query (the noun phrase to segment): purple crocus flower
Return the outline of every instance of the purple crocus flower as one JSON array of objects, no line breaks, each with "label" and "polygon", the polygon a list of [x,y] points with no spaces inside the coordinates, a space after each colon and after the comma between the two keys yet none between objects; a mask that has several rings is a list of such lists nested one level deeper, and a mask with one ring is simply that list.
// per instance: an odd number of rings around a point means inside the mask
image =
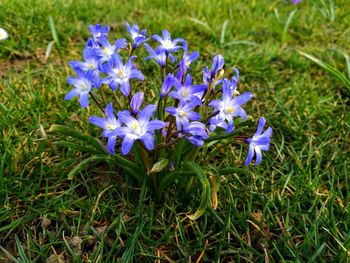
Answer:
[{"label": "purple crocus flower", "polygon": [[172,98],[177,99],[182,103],[185,103],[194,100],[199,100],[199,97],[195,94],[200,93],[202,93],[207,88],[206,85],[200,85],[202,84],[196,85],[192,85],[192,77],[188,74],[186,77],[183,86],[175,77],[174,82],[173,82],[176,88],[176,90],[171,92],[169,94]]},{"label": "purple crocus flower", "polygon": [[127,21],[126,26],[128,31],[131,36],[132,40],[133,38],[133,43],[132,48],[135,49],[138,47],[147,40],[146,35],[146,31],[145,29],[140,32],[139,33],[139,29],[138,25],[135,24],[131,27]]},{"label": "purple crocus flower", "polygon": [[162,37],[156,34],[152,36],[153,39],[160,43],[160,45],[159,47],[167,52],[168,55],[171,52],[176,52],[182,46],[179,46],[176,44],[184,42],[184,40],[180,38],[179,38],[172,40],[171,37],[170,33],[166,30],[163,30],[162,33]]},{"label": "purple crocus flower", "polygon": [[199,55],[199,52],[196,51],[191,53],[192,54],[188,54],[188,46],[186,41],[183,42],[183,47],[184,51],[183,58],[178,64],[179,70],[177,74],[177,78],[180,80],[183,78],[186,73],[190,68],[190,64],[197,59],[198,59]]},{"label": "purple crocus flower", "polygon": [[156,109],[156,105],[148,105],[137,115],[138,119],[136,119],[130,115],[130,112],[126,111],[119,112],[118,115],[119,120],[126,125],[121,127],[117,129],[117,135],[123,138],[122,147],[122,154],[124,155],[128,154],[136,140],[140,140],[145,144],[146,149],[151,150],[154,148],[154,131],[161,129],[165,126],[165,122],[158,120],[150,120]]},{"label": "purple crocus flower", "polygon": [[257,130],[252,138],[250,138],[246,139],[246,142],[250,144],[249,145],[248,155],[245,162],[245,165],[248,165],[252,160],[255,155],[256,158],[255,165],[257,165],[261,163],[262,159],[262,152],[260,151],[268,151],[269,149],[270,142],[270,138],[272,134],[272,129],[273,128],[269,127],[262,133],[264,127],[266,122],[266,119],[262,116],[259,120]]},{"label": "purple crocus flower", "polygon": [[106,118],[99,117],[95,116],[91,116],[89,119],[90,123],[91,123],[98,126],[104,130],[102,134],[103,137],[108,138],[108,144],[107,142],[108,150],[111,154],[114,154],[114,150],[116,142],[117,135],[116,133],[116,129],[120,127],[121,125],[120,121],[116,119],[112,105],[112,103],[109,103],[105,109],[105,114]]},{"label": "purple crocus flower", "polygon": [[94,55],[98,57],[100,62],[102,63],[108,61],[112,58],[113,55],[117,53],[117,50],[124,48],[127,46],[127,43],[125,39],[123,38],[116,40],[114,44],[112,46],[109,42],[106,37],[102,37],[99,40],[100,45],[101,43],[101,47],[96,49],[94,49]]},{"label": "purple crocus flower", "polygon": [[185,139],[187,140],[196,146],[201,146],[204,144],[204,140],[208,138],[209,138],[208,131],[207,133],[206,126],[202,123],[197,121],[193,121],[195,122],[192,122],[188,125],[184,127],[183,128],[183,133],[186,134]]},{"label": "purple crocus flower", "polygon": [[128,96],[130,92],[130,79],[138,79],[142,81],[144,80],[144,76],[142,75],[141,71],[136,68],[132,61],[137,56],[131,56],[126,64],[124,66],[122,59],[118,54],[114,54],[111,59],[105,64],[101,67],[101,71],[109,75],[103,79],[103,83],[108,84],[114,92],[120,84],[120,89],[122,93],[126,96]]},{"label": "purple crocus flower", "polygon": [[85,72],[79,68],[74,68],[75,72],[76,72],[78,77],[69,76],[67,79],[67,82],[74,87],[73,89],[66,94],[65,99],[65,100],[69,100],[73,98],[73,97],[80,96],[79,98],[79,102],[81,106],[85,108],[89,105],[88,97],[90,92],[91,92],[92,88],[99,88],[100,86],[100,80],[96,78],[96,77],[92,70],[91,69]]},{"label": "purple crocus flower", "polygon": [[131,111],[133,115],[137,115],[139,113],[139,109],[142,104],[142,103],[144,99],[144,93],[142,92],[137,92],[132,98],[130,104]]},{"label": "purple crocus flower", "polygon": [[[221,54],[214,56],[212,67],[210,71],[206,66],[203,70],[203,80],[205,84],[209,84],[210,83],[214,80],[216,76],[223,67],[224,65],[224,59]],[[219,84],[220,82],[221,81],[217,81],[215,84],[215,86]]]},{"label": "purple crocus flower", "polygon": [[246,118],[246,112],[241,106],[249,101],[253,96],[253,94],[249,92],[244,93],[232,99],[232,92],[230,82],[227,78],[223,82],[223,89],[222,100],[214,100],[209,103],[211,107],[218,111],[217,115],[210,119],[209,123],[211,124],[210,130],[213,131],[217,126],[221,127],[226,128],[226,132],[228,133],[233,131],[234,127],[233,117],[240,116],[244,121]]},{"label": "purple crocus flower", "polygon": [[201,105],[201,103],[199,99],[197,99],[185,104],[180,104],[177,108],[172,106],[170,107],[165,108],[165,112],[166,111],[173,116],[175,116],[176,120],[176,126],[178,131],[180,131],[182,126],[187,126],[190,124],[190,120],[197,121],[201,120],[200,119],[200,114],[196,112],[195,112],[191,110],[197,106]]},{"label": "purple crocus flower", "polygon": [[107,37],[109,30],[109,26],[105,26],[103,27],[99,24],[95,25],[90,25],[89,28],[94,40],[96,41],[100,40],[101,37]]}]

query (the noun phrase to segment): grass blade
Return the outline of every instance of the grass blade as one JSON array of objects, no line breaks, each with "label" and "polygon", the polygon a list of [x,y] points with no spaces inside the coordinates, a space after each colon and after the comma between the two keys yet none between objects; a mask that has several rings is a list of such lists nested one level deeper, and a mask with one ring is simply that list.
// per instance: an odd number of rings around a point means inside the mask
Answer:
[{"label": "grass blade", "polygon": [[345,87],[348,91],[350,94],[350,80],[346,78],[347,77],[336,68],[330,65],[311,55],[303,52],[302,51],[298,51],[298,53],[307,58],[321,67],[327,71],[341,82]]}]

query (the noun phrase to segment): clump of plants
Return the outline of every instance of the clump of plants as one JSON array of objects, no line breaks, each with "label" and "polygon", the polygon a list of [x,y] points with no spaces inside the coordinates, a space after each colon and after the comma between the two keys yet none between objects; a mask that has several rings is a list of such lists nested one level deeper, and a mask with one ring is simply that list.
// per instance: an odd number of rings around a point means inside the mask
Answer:
[{"label": "clump of plants", "polygon": [[[146,183],[158,196],[173,183],[186,189],[200,185],[203,189],[200,206],[196,212],[188,217],[195,219],[201,215],[210,201],[211,191],[217,191],[217,187],[211,187],[209,176],[235,172],[235,167],[219,168],[198,163],[196,157],[204,147],[210,143],[215,148],[215,142],[228,139],[248,145],[248,154],[245,161],[245,165],[252,163],[259,164],[262,160],[262,151],[268,151],[272,132],[271,126],[264,131],[266,121],[264,117],[259,118],[257,130],[253,136],[247,136],[244,124],[248,116],[243,106],[254,97],[251,92],[240,93],[237,87],[239,80],[239,70],[224,69],[224,59],[220,54],[214,57],[211,67],[204,67],[201,73],[195,72],[191,69],[191,64],[199,58],[199,52],[189,52],[187,41],[181,38],[173,39],[167,30],[163,30],[162,35],[146,36],[146,30],[140,31],[137,25],[130,26],[127,22],[128,40],[121,38],[113,42],[108,39],[109,27],[100,25],[90,26],[92,37],[87,40],[83,55],[84,61],[71,61],[69,64],[77,75],[68,77],[67,82],[74,88],[65,95],[66,101],[77,97],[81,107],[98,107],[100,111],[99,116],[90,116],[88,121],[102,129],[102,140],[84,134],[67,127],[54,125],[51,129],[84,141],[84,147],[91,154],[69,173],[70,179],[82,169],[94,163],[103,162],[112,162],[125,171],[125,176],[132,176],[139,185]],[[153,67],[155,62],[159,68],[157,76],[154,70],[144,69],[139,66]],[[197,84],[192,76],[198,77],[198,73],[202,75],[202,81]],[[147,57],[143,58],[135,55],[148,53]]]}]

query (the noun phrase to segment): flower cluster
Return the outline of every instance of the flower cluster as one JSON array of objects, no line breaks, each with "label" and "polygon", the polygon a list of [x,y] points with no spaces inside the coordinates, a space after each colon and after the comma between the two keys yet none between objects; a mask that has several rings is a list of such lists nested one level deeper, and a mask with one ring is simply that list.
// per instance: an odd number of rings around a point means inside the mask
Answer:
[{"label": "flower cluster", "polygon": [[[157,150],[165,148],[169,149],[179,142],[185,140],[196,146],[202,146],[208,138],[216,133],[235,134],[235,121],[240,119],[244,122],[247,118],[247,114],[243,106],[253,98],[252,92],[245,92],[241,94],[236,90],[239,79],[239,71],[235,68],[231,71],[235,73],[230,76],[231,70],[224,69],[225,65],[224,59],[220,54],[214,57],[211,67],[204,67],[203,72],[202,83],[196,83],[192,76],[191,64],[200,57],[198,52],[189,52],[187,42],[180,38],[173,39],[167,30],[163,30],[162,35],[154,35],[148,38],[145,30],[140,30],[138,26],[126,23],[126,27],[129,34],[130,43],[124,37],[113,42],[108,39],[109,27],[100,25],[90,26],[91,36],[87,41],[83,54],[84,61],[73,61],[69,63],[76,73],[77,77],[69,76],[67,82],[74,88],[65,96],[66,100],[79,96],[79,102],[82,107],[88,107],[91,98],[102,111],[104,117],[94,116],[89,117],[91,123],[103,129],[102,136],[108,139],[107,148],[111,155],[119,151],[124,155],[130,154],[136,143],[150,155],[154,154]],[[260,164],[262,157],[261,150],[268,150],[272,131],[270,127],[262,133],[266,120],[262,117],[259,122],[257,131],[252,138],[241,136],[236,138],[249,144],[249,152],[245,164],[250,164],[255,155],[255,164]],[[136,50],[140,53],[148,53],[144,60],[153,61],[158,64],[162,73],[160,78],[154,77],[154,73],[148,75],[140,70],[139,61],[135,55]],[[150,41],[158,45],[152,48]]]}]

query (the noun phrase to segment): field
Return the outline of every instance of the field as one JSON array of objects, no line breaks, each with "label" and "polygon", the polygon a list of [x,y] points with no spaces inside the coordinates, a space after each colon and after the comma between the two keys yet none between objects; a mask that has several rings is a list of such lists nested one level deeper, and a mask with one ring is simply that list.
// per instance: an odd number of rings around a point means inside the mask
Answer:
[{"label": "field", "polygon": [[[346,86],[335,71],[324,69],[302,54],[310,54],[340,71],[344,79],[350,79],[350,62],[346,60],[346,54],[350,55],[350,4],[348,0],[305,0],[295,6],[287,1],[173,0],[91,1],[0,0],[0,27],[9,32],[9,38],[0,42],[0,262],[297,262],[350,262],[350,86]],[[65,101],[64,96],[71,89],[65,79],[74,73],[68,65],[69,61],[82,59],[82,51],[89,36],[88,25],[95,24],[111,25],[111,38],[126,37],[125,21],[147,29],[147,35],[160,34],[163,29],[169,30],[173,36],[187,39],[190,50],[199,50],[201,57],[192,67],[199,73],[204,66],[210,66],[214,55],[223,54],[226,67],[235,66],[240,70],[239,90],[254,92],[255,98],[246,109],[258,116],[265,116],[273,130],[272,145],[260,166],[243,166],[248,149],[228,140],[217,147],[207,148],[207,153],[196,160],[199,165],[207,163],[223,168],[231,166],[245,169],[245,174],[233,173],[221,177],[217,210],[210,205],[199,219],[191,220],[185,216],[197,209],[201,190],[185,195],[174,186],[159,200],[153,198],[148,188],[130,186],[122,171],[110,165],[96,165],[79,173],[73,180],[68,180],[67,175],[85,156],[80,150],[57,146],[55,141],[66,141],[67,137],[50,132],[51,124],[65,125],[85,134],[99,136],[100,130],[87,122],[88,116],[94,112],[80,108],[76,100]]]}]

